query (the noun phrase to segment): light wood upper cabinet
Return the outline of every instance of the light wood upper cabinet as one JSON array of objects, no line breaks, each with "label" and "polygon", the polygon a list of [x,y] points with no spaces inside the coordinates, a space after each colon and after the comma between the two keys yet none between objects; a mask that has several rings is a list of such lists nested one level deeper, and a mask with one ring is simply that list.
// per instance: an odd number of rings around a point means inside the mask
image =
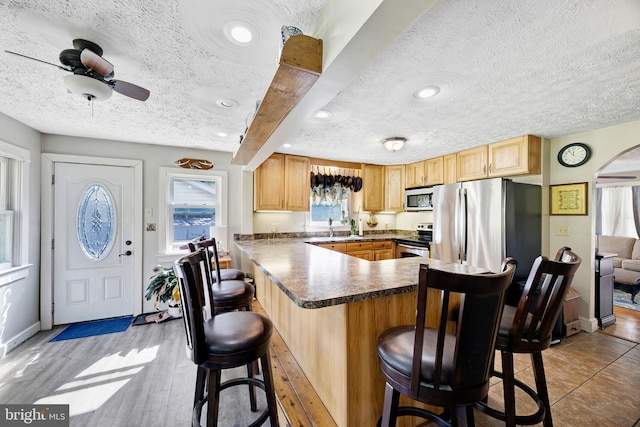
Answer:
[{"label": "light wood upper cabinet", "polygon": [[494,177],[528,174],[539,174],[541,170],[541,138],[533,135],[522,136],[463,151],[457,153],[457,181],[466,181]]},{"label": "light wood upper cabinet", "polygon": [[487,146],[481,146],[456,153],[457,157],[457,181],[460,182],[486,178],[487,176],[487,160],[488,150]]},{"label": "light wood upper cabinet", "polygon": [[412,163],[406,165],[406,188],[411,188],[420,187],[424,185],[424,181],[425,169],[424,170],[425,162],[423,161]]},{"label": "light wood upper cabinet", "polygon": [[254,174],[254,210],[283,210],[285,197],[285,156],[276,152],[263,162],[256,170]]},{"label": "light wood upper cabinet", "polygon": [[424,161],[425,176],[424,185],[430,186],[431,185],[443,184],[444,180],[443,169],[443,156],[435,158],[429,159]]},{"label": "light wood upper cabinet", "polygon": [[286,155],[278,153],[274,153],[259,166],[254,173],[254,210],[280,210],[309,211],[310,187],[309,182],[310,170],[310,159],[303,157]]},{"label": "light wood upper cabinet", "polygon": [[527,174],[539,174],[541,170],[541,138],[536,136],[528,135],[518,137],[495,143],[489,144],[488,149],[489,166],[488,169],[488,176],[492,177]]},{"label": "light wood upper cabinet", "polygon": [[385,176],[384,196],[385,202],[384,210],[389,211],[400,212],[404,210],[405,166],[403,165],[384,166]]},{"label": "light wood upper cabinet", "polygon": [[443,156],[443,184],[455,183],[457,179],[456,173],[457,169],[457,157],[455,153]]},{"label": "light wood upper cabinet", "polygon": [[303,157],[285,155],[285,209],[292,211],[309,211],[310,195],[310,162],[309,158]]},{"label": "light wood upper cabinet", "polygon": [[363,210],[366,211],[378,212],[384,210],[384,166],[376,165],[363,164],[362,169],[363,189],[362,187],[363,199]]}]

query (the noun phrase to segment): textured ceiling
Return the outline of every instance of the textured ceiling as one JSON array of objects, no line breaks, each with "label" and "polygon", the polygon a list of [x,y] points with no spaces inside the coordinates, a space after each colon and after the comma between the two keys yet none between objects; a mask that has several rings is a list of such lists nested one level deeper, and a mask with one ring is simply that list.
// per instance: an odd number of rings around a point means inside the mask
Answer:
[{"label": "textured ceiling", "polygon": [[[307,115],[285,141],[277,141],[278,151],[339,160],[384,164],[407,163],[528,133],[546,137],[556,137],[615,125],[640,119],[640,3],[636,0],[463,1],[439,1],[356,74],[356,78],[323,108],[334,114],[325,122]],[[72,47],[72,38],[86,38],[104,47],[104,57],[114,64],[116,77],[151,90],[149,101],[140,102],[115,93],[110,99],[92,104],[66,92],[62,79],[66,73],[51,66],[0,52],[0,111],[44,133],[71,135],[227,151],[234,151],[245,128],[245,121],[265,92],[276,69],[281,25],[294,25],[312,37],[328,0],[188,0],[176,1],[154,0],[102,1],[0,0],[0,47],[57,64],[60,50]],[[221,27],[229,18],[250,21],[261,34],[261,42],[249,47],[232,45],[223,37]],[[405,148],[392,154],[384,149],[380,141],[393,135],[409,138]],[[420,102],[411,96],[414,91],[430,84],[442,88],[440,95]],[[214,102],[221,98],[236,100],[236,108],[224,109]],[[292,144],[291,148],[279,148],[285,142]],[[223,130],[229,137],[215,135]]]}]

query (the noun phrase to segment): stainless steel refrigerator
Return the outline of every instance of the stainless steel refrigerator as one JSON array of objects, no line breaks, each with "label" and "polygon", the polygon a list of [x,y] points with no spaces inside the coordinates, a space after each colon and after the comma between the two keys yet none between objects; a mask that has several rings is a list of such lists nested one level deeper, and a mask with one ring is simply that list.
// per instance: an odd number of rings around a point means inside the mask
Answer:
[{"label": "stainless steel refrigerator", "polygon": [[541,254],[541,187],[537,185],[517,183],[507,179],[498,178],[461,183],[441,185],[434,187],[433,200],[433,240],[431,244],[431,258],[452,262],[458,262],[488,269],[493,272],[499,272],[504,257],[514,257],[519,263],[513,282],[525,280],[536,257]]}]

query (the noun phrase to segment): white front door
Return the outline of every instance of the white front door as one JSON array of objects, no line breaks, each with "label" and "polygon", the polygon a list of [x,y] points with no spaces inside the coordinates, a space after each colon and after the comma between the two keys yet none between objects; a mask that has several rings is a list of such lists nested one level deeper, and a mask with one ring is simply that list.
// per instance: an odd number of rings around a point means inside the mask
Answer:
[{"label": "white front door", "polygon": [[136,243],[134,239],[134,169],[129,167],[56,162],[54,168],[55,179],[53,209],[53,299],[54,305],[53,324],[57,325],[134,314],[133,284],[134,280],[134,258],[136,254]]}]

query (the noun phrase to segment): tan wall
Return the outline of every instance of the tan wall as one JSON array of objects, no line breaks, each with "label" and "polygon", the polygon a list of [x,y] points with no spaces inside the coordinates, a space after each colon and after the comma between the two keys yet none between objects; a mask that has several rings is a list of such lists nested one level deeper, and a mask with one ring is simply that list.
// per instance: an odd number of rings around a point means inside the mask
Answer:
[{"label": "tan wall", "polygon": [[[594,314],[595,307],[594,278],[595,228],[595,177],[599,171],[622,152],[640,145],[640,121],[625,124],[583,133],[550,139],[550,149],[548,154],[550,163],[549,174],[549,185],[569,183],[588,182],[588,216],[549,216],[549,240],[550,254],[554,255],[556,250],[563,245],[569,246],[579,255],[583,258],[583,263],[577,272],[572,286],[581,294],[580,307],[580,315],[583,329],[591,331],[596,329]],[[560,165],[556,159],[558,152],[563,146],[573,142],[584,142],[592,149],[592,157],[585,165],[575,168],[567,168]],[[556,226],[568,225],[570,229],[570,236],[556,236]]]}]

